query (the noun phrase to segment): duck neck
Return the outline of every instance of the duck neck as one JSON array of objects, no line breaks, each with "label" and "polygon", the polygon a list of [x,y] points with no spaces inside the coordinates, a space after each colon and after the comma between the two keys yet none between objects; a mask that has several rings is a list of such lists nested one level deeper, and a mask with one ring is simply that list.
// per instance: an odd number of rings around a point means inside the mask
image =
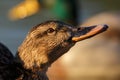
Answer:
[{"label": "duck neck", "polygon": [[34,70],[30,71],[32,70],[25,70],[24,73],[23,80],[48,80],[48,78],[46,74],[46,71],[41,71],[37,70],[33,71]]},{"label": "duck neck", "polygon": [[[18,52],[16,56],[15,59],[15,63],[18,64],[19,64],[19,70],[20,70],[22,74],[20,76],[20,80],[22,78],[24,80],[48,80],[48,78],[46,74],[46,73],[48,69],[48,68],[47,64],[43,64],[40,66],[34,65],[31,67],[32,66],[28,67],[27,67],[23,65],[27,63],[23,62],[24,61],[20,59],[22,58],[18,55],[19,54]],[[19,80],[19,78],[17,79]]]}]

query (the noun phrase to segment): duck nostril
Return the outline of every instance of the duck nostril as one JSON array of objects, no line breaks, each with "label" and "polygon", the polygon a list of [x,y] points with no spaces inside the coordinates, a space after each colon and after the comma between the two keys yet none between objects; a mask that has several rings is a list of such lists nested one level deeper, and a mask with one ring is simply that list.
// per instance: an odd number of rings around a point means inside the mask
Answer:
[{"label": "duck nostril", "polygon": [[82,28],[77,28],[77,31],[80,31],[81,29]]},{"label": "duck nostril", "polygon": [[83,29],[80,27],[76,29],[78,30],[76,31],[79,31]]}]

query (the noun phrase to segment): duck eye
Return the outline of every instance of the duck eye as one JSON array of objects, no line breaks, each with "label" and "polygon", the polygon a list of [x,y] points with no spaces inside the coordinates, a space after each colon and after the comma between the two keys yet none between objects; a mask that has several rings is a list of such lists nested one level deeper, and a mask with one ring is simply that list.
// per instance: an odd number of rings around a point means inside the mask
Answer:
[{"label": "duck eye", "polygon": [[49,33],[51,33],[55,31],[53,28],[50,28],[46,31]]},{"label": "duck eye", "polygon": [[47,33],[52,33],[56,31],[52,28],[49,28],[47,31]]}]

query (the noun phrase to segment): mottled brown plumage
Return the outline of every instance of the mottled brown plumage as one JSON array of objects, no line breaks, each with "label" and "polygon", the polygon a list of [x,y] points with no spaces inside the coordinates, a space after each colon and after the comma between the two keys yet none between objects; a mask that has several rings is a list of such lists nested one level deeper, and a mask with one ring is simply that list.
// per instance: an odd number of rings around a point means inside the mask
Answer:
[{"label": "mottled brown plumage", "polygon": [[61,56],[65,53],[78,41],[86,39],[95,35],[106,30],[108,28],[107,25],[99,25],[87,27],[81,27],[77,28],[73,27],[72,26],[59,21],[49,21],[42,23],[32,28],[23,42],[19,48],[15,57],[15,59],[11,53],[4,45],[0,44],[0,80],[48,80],[48,78],[46,74],[46,72],[49,66]]}]

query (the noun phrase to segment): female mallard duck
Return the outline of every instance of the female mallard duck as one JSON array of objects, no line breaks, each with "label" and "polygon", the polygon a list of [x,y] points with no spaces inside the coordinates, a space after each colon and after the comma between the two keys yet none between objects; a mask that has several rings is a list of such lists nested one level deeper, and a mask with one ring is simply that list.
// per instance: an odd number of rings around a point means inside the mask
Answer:
[{"label": "female mallard duck", "polygon": [[0,44],[0,80],[48,80],[48,78],[46,74],[46,72],[49,66],[56,60],[70,49],[76,42],[86,39],[104,31],[109,27],[106,25],[99,25],[87,27],[82,27],[76,28],[72,26],[59,21],[47,21],[36,26],[31,29],[26,38],[18,49],[17,53],[15,57],[13,57],[12,53],[2,44]]}]

